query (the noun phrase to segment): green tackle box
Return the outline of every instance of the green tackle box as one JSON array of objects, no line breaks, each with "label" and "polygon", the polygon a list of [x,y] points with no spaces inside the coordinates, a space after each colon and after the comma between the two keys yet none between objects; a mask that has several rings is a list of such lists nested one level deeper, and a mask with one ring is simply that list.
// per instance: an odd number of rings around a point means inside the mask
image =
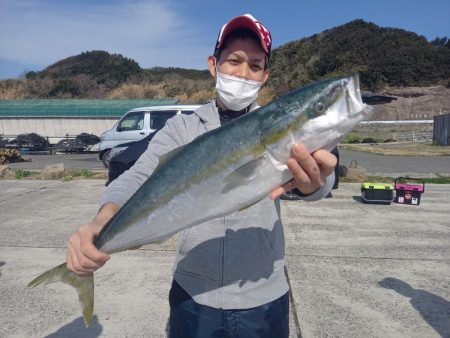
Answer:
[{"label": "green tackle box", "polygon": [[361,184],[361,196],[364,203],[385,204],[390,204],[394,199],[394,189],[393,185],[384,183],[365,182]]}]

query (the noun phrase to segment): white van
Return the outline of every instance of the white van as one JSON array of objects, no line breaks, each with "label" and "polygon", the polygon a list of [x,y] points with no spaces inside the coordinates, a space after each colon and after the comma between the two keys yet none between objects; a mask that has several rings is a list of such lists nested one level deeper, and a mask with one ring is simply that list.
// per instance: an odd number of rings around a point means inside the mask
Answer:
[{"label": "white van", "polygon": [[113,147],[119,144],[127,142],[136,141],[142,139],[151,133],[163,127],[168,119],[178,114],[191,114],[201,105],[166,105],[162,106],[155,106],[135,108],[129,111],[120,118],[110,130],[104,132],[100,137],[101,141],[99,145],[99,158],[107,168],[110,160],[110,152]]}]

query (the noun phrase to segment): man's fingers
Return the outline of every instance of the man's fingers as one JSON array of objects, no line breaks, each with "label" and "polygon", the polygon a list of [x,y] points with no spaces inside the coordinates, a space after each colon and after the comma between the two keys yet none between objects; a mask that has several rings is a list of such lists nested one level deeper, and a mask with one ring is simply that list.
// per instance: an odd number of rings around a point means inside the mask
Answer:
[{"label": "man's fingers", "polygon": [[283,194],[294,188],[295,188],[295,184],[293,180],[291,180],[281,186],[274,189],[270,194],[270,198],[273,200],[274,200],[279,197]]},{"label": "man's fingers", "polygon": [[324,149],[320,149],[315,152],[312,155],[317,164],[325,171],[325,176],[328,176],[334,169],[337,164],[337,160],[336,156]]},{"label": "man's fingers", "polygon": [[82,269],[78,262],[78,260],[74,251],[72,247],[68,247],[67,252],[67,260],[66,265],[68,269],[78,275],[82,276],[86,275],[87,272]]},{"label": "man's fingers", "polygon": [[93,241],[95,233],[90,228],[82,227],[70,237],[67,243],[67,268],[80,276],[86,276],[91,274],[96,270],[105,264],[109,257],[110,256],[105,253],[98,251],[93,244]]},{"label": "man's fingers", "polygon": [[271,192],[270,196],[273,200],[290,190],[297,188],[303,193],[307,195],[312,193],[324,185],[327,177],[333,172],[337,162],[336,157],[325,149],[319,149],[312,154],[311,155],[303,144],[294,144],[291,149],[291,158],[287,161],[287,165],[293,177],[292,180],[277,188]]},{"label": "man's fingers", "polygon": [[[308,184],[308,183],[321,186],[323,185],[323,181],[321,175],[321,169],[318,164],[315,158],[309,153],[304,145],[294,144],[292,148],[292,154],[297,163],[298,168],[295,168],[295,164],[290,160],[288,162],[288,166],[292,173],[292,169],[296,170],[293,173],[294,179],[304,184]],[[290,164],[293,168],[291,169]],[[301,168],[302,170],[298,169]]]},{"label": "man's fingers", "polygon": [[80,249],[81,253],[92,261],[102,263],[102,265],[109,259],[109,255],[105,253],[98,250],[93,244],[95,234],[91,231],[79,231],[80,241]]},{"label": "man's fingers", "polygon": [[306,172],[303,167],[299,164],[297,160],[293,158],[290,158],[287,163],[288,169],[290,170],[293,177],[293,180],[299,182],[303,182],[303,184],[310,184],[311,179],[310,178],[310,177]]}]

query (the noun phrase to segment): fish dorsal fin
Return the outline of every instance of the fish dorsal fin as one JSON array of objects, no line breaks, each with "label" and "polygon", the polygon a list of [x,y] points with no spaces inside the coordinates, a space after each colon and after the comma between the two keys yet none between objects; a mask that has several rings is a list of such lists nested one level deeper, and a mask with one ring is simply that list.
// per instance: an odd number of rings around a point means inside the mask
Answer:
[{"label": "fish dorsal fin", "polygon": [[245,185],[257,178],[259,173],[259,168],[264,165],[267,160],[267,156],[263,155],[263,156],[246,163],[238,168],[228,175],[223,179],[224,187],[222,190],[222,193],[225,193],[240,186]]},{"label": "fish dorsal fin", "polygon": [[156,172],[158,170],[166,163],[172,158],[176,156],[179,152],[181,152],[185,145],[184,145],[170,151],[165,154],[160,156],[159,159],[158,164],[155,169],[154,171]]}]

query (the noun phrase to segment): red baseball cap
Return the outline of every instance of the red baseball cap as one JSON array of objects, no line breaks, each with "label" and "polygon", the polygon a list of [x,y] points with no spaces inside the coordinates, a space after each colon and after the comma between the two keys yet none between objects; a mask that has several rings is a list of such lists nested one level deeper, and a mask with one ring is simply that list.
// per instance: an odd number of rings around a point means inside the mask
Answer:
[{"label": "red baseball cap", "polygon": [[272,42],[271,35],[269,31],[262,23],[257,20],[250,14],[245,14],[232,18],[229,22],[222,26],[216,43],[215,50],[219,49],[222,45],[228,35],[232,32],[238,29],[244,28],[254,32],[259,39],[262,48],[266,54],[270,57],[271,47]]}]

